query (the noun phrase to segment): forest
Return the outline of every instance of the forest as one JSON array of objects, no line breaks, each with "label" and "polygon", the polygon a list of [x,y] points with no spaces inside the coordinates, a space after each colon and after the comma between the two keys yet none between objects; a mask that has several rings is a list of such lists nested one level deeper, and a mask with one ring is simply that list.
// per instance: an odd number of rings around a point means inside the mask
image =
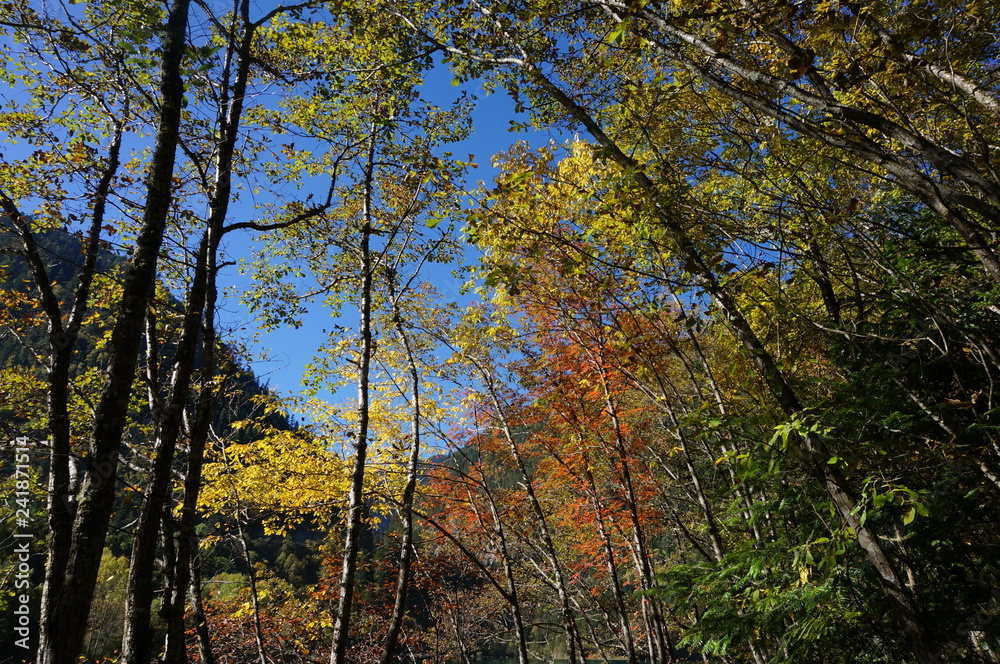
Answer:
[{"label": "forest", "polygon": [[[45,664],[365,664],[1000,663],[1000,135],[1000,2],[993,0],[222,0],[5,0],[0,3],[0,443],[0,661]],[[295,393],[275,391],[251,370],[273,331],[293,331],[312,359]],[[475,123],[477,106],[490,98],[509,102],[510,116]],[[495,154],[466,154],[486,134],[506,147]]]}]

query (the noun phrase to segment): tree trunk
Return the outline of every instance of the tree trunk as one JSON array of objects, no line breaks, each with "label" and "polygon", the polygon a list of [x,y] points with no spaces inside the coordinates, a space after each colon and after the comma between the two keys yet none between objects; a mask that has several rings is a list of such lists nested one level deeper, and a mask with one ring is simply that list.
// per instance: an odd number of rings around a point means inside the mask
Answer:
[{"label": "tree trunk", "polygon": [[598,493],[596,481],[590,469],[589,461],[584,457],[583,471],[594,511],[597,528],[605,553],[605,560],[609,579],[619,616],[619,622],[622,635],[622,640],[625,647],[625,658],[627,664],[637,664],[636,650],[628,611],[623,593],[613,545],[604,523],[604,517]]},{"label": "tree trunk", "polygon": [[246,567],[249,583],[250,594],[253,618],[252,623],[256,649],[259,664],[269,664],[266,654],[260,611],[260,597],[257,584],[257,577],[252,558],[249,540],[244,523],[249,525],[249,516],[246,510],[239,506],[239,499],[237,498],[238,509],[237,507],[236,519],[238,542]]},{"label": "tree trunk", "polygon": [[[198,514],[197,506],[206,449],[212,421],[221,387],[216,385],[217,343],[214,321],[217,295],[216,277],[217,269],[215,258],[218,246],[218,237],[213,233],[209,240],[208,264],[207,268],[208,280],[203,328],[201,380],[201,388],[190,433],[187,464],[178,537],[176,579],[171,596],[163,599],[167,609],[167,635],[162,661],[166,664],[182,664],[186,662],[185,629],[184,619],[187,593],[190,586],[200,608],[200,581],[193,580],[193,571],[197,566],[198,542],[195,528]],[[198,624],[203,628],[203,616]]]},{"label": "tree trunk", "polygon": [[549,560],[560,608],[560,616],[567,643],[567,658],[570,664],[578,664],[578,660],[583,664],[582,656],[577,647],[580,642],[578,628],[570,603],[568,588],[562,566],[559,562],[555,546],[548,526],[548,522],[534,489],[534,485],[523,457],[518,447],[495,389],[489,376],[484,373],[483,379],[487,386],[500,426],[516,465],[531,508],[537,520],[545,555]]},{"label": "tree trunk", "polygon": [[614,445],[630,518],[633,544],[635,548],[641,587],[644,592],[642,601],[650,604],[650,616],[654,619],[652,633],[660,662],[674,662],[673,652],[666,646],[665,635],[666,628],[651,598],[646,595],[654,586],[654,576],[642,526],[639,517],[639,507],[632,480],[627,449],[618,414],[617,405],[610,392],[604,376],[604,357],[595,360],[595,367],[601,376],[601,382],[606,411],[611,421],[614,433]]},{"label": "tree trunk", "polygon": [[64,581],[63,572],[69,560],[75,513],[75,488],[70,470],[71,457],[69,403],[70,371],[80,328],[89,305],[90,294],[96,270],[107,200],[113,179],[119,169],[123,127],[119,121],[109,149],[108,160],[95,191],[93,212],[86,242],[84,262],[78,273],[78,283],[67,322],[63,325],[62,312],[40,253],[33,231],[13,200],[0,190],[0,201],[19,238],[35,284],[41,296],[43,310],[48,321],[49,352],[47,376],[47,418],[50,450],[47,513],[49,529],[47,558],[44,586],[41,613],[43,626],[52,610],[52,599],[61,595]]},{"label": "tree trunk", "polygon": [[189,0],[174,0],[170,5],[163,42],[160,121],[147,186],[147,200],[135,251],[127,264],[119,310],[109,346],[111,354],[105,384],[95,414],[95,424],[87,455],[84,459],[84,479],[73,527],[70,548],[60,578],[53,576],[43,589],[38,664],[70,664],[76,660],[81,650],[114,500],[119,449],[128,413],[129,399],[138,358],[146,309],[152,296],[169,205],[184,90],[180,67],[184,52]]},{"label": "tree trunk", "polygon": [[[200,570],[200,560],[196,550],[189,560],[191,581],[190,585],[193,609],[192,614],[195,624],[200,664],[215,664],[215,658],[212,650],[210,637],[202,599],[202,584]],[[173,661],[182,662],[186,661],[186,652],[182,646],[180,651],[185,653],[183,658],[177,658]],[[167,656],[171,655],[168,648]],[[172,661],[165,658],[165,662]]]},{"label": "tree trunk", "polygon": [[373,351],[371,306],[373,274],[373,260],[370,249],[371,237],[373,230],[373,185],[376,132],[373,127],[365,171],[363,211],[360,246],[359,265],[362,279],[360,310],[360,344],[358,364],[358,422],[355,434],[355,458],[351,479],[344,549],[338,600],[335,614],[334,635],[329,664],[345,664],[350,634],[351,615],[358,554],[363,524],[363,510],[364,504],[363,489],[368,441],[369,411],[369,377]]},{"label": "tree trunk", "polygon": [[256,28],[250,21],[250,6],[248,0],[234,0],[234,15],[239,14],[244,31],[237,44],[235,35],[230,35],[230,51],[235,50],[236,72],[233,82],[229,84],[231,58],[226,58],[226,67],[223,73],[224,86],[218,108],[219,150],[215,164],[215,177],[209,202],[209,214],[205,236],[206,251],[199,258],[195,280],[203,275],[205,280],[203,312],[199,312],[202,332],[202,391],[199,397],[189,443],[188,466],[185,482],[178,551],[178,580],[171,597],[164,598],[169,616],[164,662],[180,662],[186,659],[184,644],[184,616],[189,576],[189,562],[196,553],[197,539],[194,531],[204,455],[219,389],[212,387],[215,378],[216,358],[215,306],[218,294],[216,283],[218,254],[232,193],[232,171],[251,63],[250,48]]},{"label": "tree trunk", "polygon": [[[505,597],[512,610],[517,641],[518,657],[518,664],[528,664],[530,659],[527,648],[527,635],[512,562],[506,535],[496,504],[486,487],[494,531],[498,537],[506,587]],[[474,504],[470,499],[470,504]]]},{"label": "tree trunk", "polygon": [[398,338],[405,349],[410,376],[411,404],[411,421],[412,437],[405,484],[400,511],[402,532],[398,574],[393,609],[385,642],[379,664],[389,664],[393,661],[404,615],[410,580],[410,573],[413,548],[413,503],[417,482],[417,471],[421,446],[420,376],[399,308],[399,302],[394,286],[393,277],[389,279],[389,295],[393,305],[393,320]]},{"label": "tree trunk", "polygon": [[[122,660],[127,664],[147,664],[151,658],[153,637],[150,626],[155,558],[164,506],[168,499],[175,451],[179,440],[193,372],[207,289],[206,258],[209,240],[206,232],[201,242],[198,254],[195,276],[188,299],[182,334],[177,346],[169,395],[166,406],[159,411],[153,466],[150,471],[136,528],[130,561],[125,610],[125,624],[122,646]],[[164,533],[165,537],[173,538],[173,533]]]}]

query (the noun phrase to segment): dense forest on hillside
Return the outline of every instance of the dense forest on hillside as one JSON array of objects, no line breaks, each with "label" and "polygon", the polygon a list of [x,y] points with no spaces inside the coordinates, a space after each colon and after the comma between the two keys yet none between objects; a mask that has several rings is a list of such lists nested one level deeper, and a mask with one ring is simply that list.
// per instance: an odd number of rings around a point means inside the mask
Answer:
[{"label": "dense forest on hillside", "polygon": [[[2,661],[245,664],[533,661],[671,662],[1000,662],[1000,261],[1000,65],[998,1],[469,0],[256,2],[13,1],[0,4],[0,135],[2,419],[0,649]],[[220,323],[237,298],[263,330],[294,329],[316,352],[297,395],[274,395],[246,370],[257,350]],[[463,157],[456,146],[499,128],[472,126],[476,94],[511,98],[511,145],[499,154]],[[455,90],[446,100],[427,82],[447,68]],[[497,177],[473,186],[477,160],[495,165]],[[322,331],[304,323],[319,308],[331,316]],[[237,268],[249,286],[225,287]]]}]

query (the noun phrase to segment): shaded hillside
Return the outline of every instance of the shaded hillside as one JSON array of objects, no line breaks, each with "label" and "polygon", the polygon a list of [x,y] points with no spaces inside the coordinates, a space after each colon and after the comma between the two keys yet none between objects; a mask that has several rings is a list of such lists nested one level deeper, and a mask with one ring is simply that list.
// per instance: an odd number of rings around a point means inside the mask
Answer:
[{"label": "shaded hillside", "polygon": [[[0,222],[0,287],[3,291],[7,308],[4,325],[0,331],[0,368],[29,367],[36,369],[39,377],[45,376],[43,369],[36,358],[46,351],[46,327],[36,312],[37,302],[32,301],[33,282],[28,263],[20,255],[20,242],[4,217]],[[74,234],[62,231],[47,231],[37,236],[48,274],[54,285],[54,292],[66,309],[77,285],[77,273],[83,259],[84,246],[82,240]],[[238,367],[230,370],[230,396],[217,410],[216,427],[224,427],[232,421],[249,418],[252,414],[254,397],[266,394],[269,389],[250,372]],[[102,370],[107,362],[101,338],[110,328],[110,310],[97,310],[85,323],[77,345],[76,372],[96,368]],[[124,257],[109,250],[103,250],[99,253],[97,271],[113,285],[116,272],[125,261]],[[160,308],[179,316],[184,306],[175,296],[159,301]],[[160,367],[170,367],[174,340],[167,339],[162,341]],[[267,420],[270,425],[284,429],[292,425],[284,418],[272,415]],[[238,361],[231,349],[223,345],[222,356]]]},{"label": "shaded hillside", "polygon": [[[45,352],[45,324],[33,312],[32,294],[36,291],[27,261],[21,256],[20,241],[14,233],[8,219],[4,217],[0,221],[0,272],[6,307],[4,326],[0,333],[0,368],[37,365],[35,356]],[[37,238],[47,272],[54,286],[54,292],[66,309],[77,284],[77,273],[83,260],[83,245],[81,239],[69,232],[49,231],[39,234]],[[78,350],[83,365],[96,366],[100,359],[94,354],[97,331],[90,325],[81,338]],[[97,270],[101,274],[108,274],[123,262],[123,258],[109,251],[99,254]]]},{"label": "shaded hillside", "polygon": [[[31,272],[19,249],[20,243],[6,219],[0,219],[0,296],[3,306],[0,328],[0,434],[7,440],[21,435],[35,441],[48,439],[45,414],[45,359],[48,349],[47,328],[40,312]],[[151,463],[153,427],[146,386],[139,378],[134,386],[131,420],[120,454],[119,486],[105,552],[106,564],[120,570],[100,582],[110,598],[122,594],[133,536]],[[99,255],[93,305],[82,328],[71,372],[78,407],[74,409],[76,453],[84,457],[83,445],[90,428],[90,405],[104,383],[103,374],[107,364],[106,337],[111,327],[113,311],[107,304],[116,300],[108,295],[117,287],[117,274],[126,258],[105,249]],[[295,429],[293,422],[279,413],[262,413],[261,403],[268,395],[268,387],[241,366],[232,348],[222,345],[219,355],[220,375],[227,381],[214,411],[213,430],[234,443],[248,442],[257,436],[253,427],[233,427],[231,423],[254,418],[277,430]],[[55,295],[66,312],[76,289],[84,250],[82,240],[69,232],[47,231],[36,237]],[[279,538],[264,537],[260,524],[252,520],[247,525],[253,559],[314,581],[317,563],[290,544],[283,547]],[[34,480],[30,500],[34,555],[43,559],[46,548],[45,485],[49,472],[48,452],[32,444],[31,470]],[[120,642],[123,606],[105,602],[94,612],[87,651],[94,658],[114,655]],[[207,580],[222,574],[244,578],[245,564],[227,539],[204,553],[203,567]],[[184,303],[163,290],[155,303],[162,330],[178,330],[172,323],[183,314]],[[167,332],[159,342],[159,389],[168,382],[177,340]],[[33,608],[37,606],[43,562],[36,563],[30,585]],[[0,456],[0,478],[14,478],[12,455]],[[15,525],[13,519],[0,520],[0,541],[10,542]],[[185,448],[174,459],[175,478],[182,478],[188,461]],[[12,633],[13,612],[3,610],[0,631]],[[203,531],[220,531],[218,516],[202,526]],[[317,540],[318,535],[302,530],[300,542]],[[0,588],[0,607],[6,607],[8,587]],[[8,569],[11,558],[0,557],[0,569]],[[0,661],[13,653],[0,648]],[[156,584],[166,583],[158,571]],[[146,366],[140,366],[139,372],[145,378]],[[195,362],[196,372],[201,364],[200,355]],[[77,473],[84,462],[76,459]]]}]

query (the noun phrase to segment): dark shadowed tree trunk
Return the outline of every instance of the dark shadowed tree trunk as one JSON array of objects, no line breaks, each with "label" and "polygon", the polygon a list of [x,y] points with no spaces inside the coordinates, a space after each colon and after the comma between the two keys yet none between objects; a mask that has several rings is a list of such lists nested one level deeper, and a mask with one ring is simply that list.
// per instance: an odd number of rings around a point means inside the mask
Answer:
[{"label": "dark shadowed tree trunk", "polygon": [[62,591],[64,580],[62,573],[69,559],[75,512],[75,488],[71,483],[70,462],[70,417],[69,413],[70,371],[82,322],[89,305],[90,293],[97,267],[100,240],[111,183],[119,167],[123,126],[118,123],[95,194],[90,227],[86,239],[84,260],[78,272],[78,282],[68,317],[64,325],[62,312],[32,229],[13,200],[0,191],[0,202],[22,245],[21,251],[29,265],[30,272],[41,299],[42,309],[47,321],[49,348],[47,363],[47,419],[50,450],[47,510],[49,531],[45,587],[51,588],[49,597],[58,596]]},{"label": "dark shadowed tree trunk", "polygon": [[[123,661],[129,664],[145,664],[150,660],[153,647],[150,625],[155,559],[164,505],[168,499],[174,454],[180,437],[183,417],[192,377],[207,287],[204,263],[208,249],[208,237],[203,237],[197,259],[199,263],[187,303],[182,335],[174,356],[174,368],[168,397],[163,407],[154,409],[156,437],[153,463],[143,495],[143,501],[134,537],[128,577],[122,650]],[[164,538],[173,538],[173,532],[164,533]]]},{"label": "dark shadowed tree trunk", "polygon": [[[197,408],[196,423],[204,425],[192,432],[185,495],[186,515],[182,516],[177,572],[182,583],[171,588],[173,596],[179,593],[180,607],[174,606],[172,597],[165,598],[166,611],[181,612],[181,626],[187,586],[190,543],[185,539],[193,536],[193,512],[199,486],[192,486],[191,478],[200,479],[200,472],[211,413],[204,410],[215,403],[212,385],[214,366],[214,305],[217,295],[215,281],[218,249],[230,203],[232,170],[250,67],[249,51],[255,27],[249,20],[249,2],[243,0],[233,9],[245,31],[240,37],[230,35],[230,48],[235,58],[228,56],[217,120],[220,137],[205,233],[197,256],[193,281],[188,300],[183,331],[176,354],[168,404],[159,422],[153,472],[145,492],[130,563],[129,590],[122,649],[123,661],[129,664],[145,664],[151,657],[150,609],[153,597],[152,581],[155,552],[157,514],[161,512],[168,497],[169,477],[180,436],[183,414],[188,402],[198,342],[202,341],[202,394]],[[236,61],[235,79],[230,83],[230,62]],[[177,656],[177,634],[172,656]]]},{"label": "dark shadowed tree trunk", "polygon": [[89,612],[114,501],[119,449],[127,418],[129,401],[139,353],[146,312],[156,280],[157,264],[171,198],[171,185],[178,141],[184,90],[180,69],[184,52],[189,0],[174,0],[170,6],[164,31],[161,70],[161,101],[159,126],[147,184],[146,206],[135,249],[126,266],[122,294],[109,346],[110,357],[103,390],[96,409],[94,428],[84,462],[83,482],[72,531],[70,548],[63,567],[55,570],[43,589],[40,626],[39,664],[74,664],[82,648]]}]

